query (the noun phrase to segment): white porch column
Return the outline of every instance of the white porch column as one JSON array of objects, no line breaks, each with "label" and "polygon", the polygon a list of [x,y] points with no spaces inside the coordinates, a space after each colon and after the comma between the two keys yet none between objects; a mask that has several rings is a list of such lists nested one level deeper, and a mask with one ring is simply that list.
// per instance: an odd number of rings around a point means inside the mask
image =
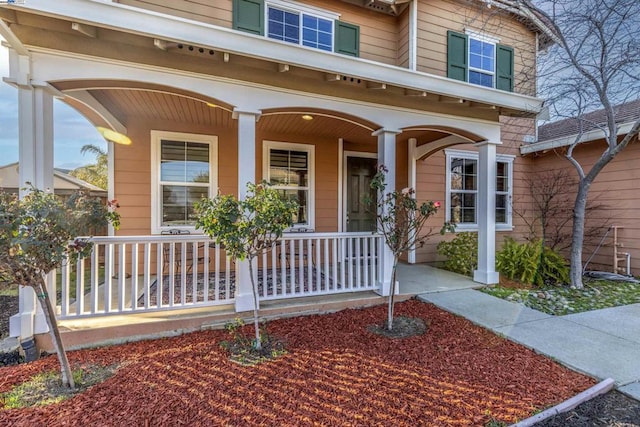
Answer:
[{"label": "white porch column", "polygon": [[[417,181],[416,166],[417,158],[416,160],[417,138],[408,138],[408,186],[414,190],[413,198],[417,197]],[[408,252],[407,256],[407,260],[409,264],[416,264],[416,251],[414,246]]]},{"label": "white porch column", "polygon": [[[233,118],[238,120],[238,199],[245,199],[247,194],[246,185],[248,182],[254,183],[256,180],[256,125],[261,113],[260,111],[251,111],[234,109],[233,114]],[[235,308],[237,312],[249,311],[254,309],[253,291],[249,271],[249,265],[248,261],[236,261],[236,272]],[[257,279],[257,263],[254,259],[254,278]]]},{"label": "white porch column", "polygon": [[499,274],[495,270],[495,214],[496,198],[495,194],[496,190],[496,146],[500,143],[486,142],[482,142],[475,145],[479,148],[478,177],[478,193],[477,208],[478,230],[478,269],[474,271],[474,281],[485,284],[496,284],[499,280]]},{"label": "white porch column", "polygon": [[[24,197],[26,193],[22,188],[26,186],[28,182],[38,189],[53,191],[53,95],[46,85],[37,87],[31,84],[31,65],[29,56],[18,55],[12,50],[11,70],[11,79],[15,84],[18,90],[19,134],[19,171],[20,197]],[[10,336],[19,337],[23,341],[31,339],[35,333],[44,333],[49,331],[41,309],[37,304],[35,294],[31,287],[21,287],[19,291],[19,313],[10,318]]]},{"label": "white porch column", "polygon": [[[372,136],[377,136],[378,140],[378,164],[387,166],[388,172],[386,176],[386,192],[390,193],[396,190],[396,135],[402,132],[399,130],[392,130],[383,128],[374,132]],[[379,285],[378,293],[383,296],[389,296],[392,288],[391,281],[393,262],[393,253],[386,244],[384,244],[380,254],[381,279]]]}]

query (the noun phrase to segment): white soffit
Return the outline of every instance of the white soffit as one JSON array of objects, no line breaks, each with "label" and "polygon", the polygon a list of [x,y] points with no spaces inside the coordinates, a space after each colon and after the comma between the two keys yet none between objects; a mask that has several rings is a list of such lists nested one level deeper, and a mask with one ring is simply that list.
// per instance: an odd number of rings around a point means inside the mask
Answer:
[{"label": "white soffit", "polygon": [[23,5],[7,6],[14,9],[97,26],[169,41],[187,43],[255,58],[338,74],[358,77],[366,80],[387,82],[395,86],[499,106],[525,112],[537,113],[541,110],[543,101],[538,98],[472,85],[464,82],[414,71],[369,60],[321,51],[301,46],[288,45],[260,36],[142,9],[102,0],[68,0],[62,1],[40,0],[30,0]]}]

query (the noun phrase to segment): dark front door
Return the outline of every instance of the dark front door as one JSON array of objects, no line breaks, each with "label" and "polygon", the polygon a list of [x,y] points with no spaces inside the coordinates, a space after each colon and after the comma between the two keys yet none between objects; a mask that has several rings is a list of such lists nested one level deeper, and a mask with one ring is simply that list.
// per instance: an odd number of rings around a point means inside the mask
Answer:
[{"label": "dark front door", "polygon": [[368,206],[364,201],[367,194],[374,202],[376,196],[369,186],[372,178],[375,174],[377,159],[373,158],[351,157],[347,157],[347,193],[346,197],[347,215],[347,232],[372,231],[376,230],[376,225],[375,206]]}]

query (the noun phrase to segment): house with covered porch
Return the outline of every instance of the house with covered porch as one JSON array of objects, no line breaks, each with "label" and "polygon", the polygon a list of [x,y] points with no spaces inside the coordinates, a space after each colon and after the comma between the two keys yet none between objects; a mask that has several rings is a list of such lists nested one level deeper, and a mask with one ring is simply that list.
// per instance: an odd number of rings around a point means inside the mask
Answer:
[{"label": "house with covered porch", "polygon": [[[122,226],[105,237],[95,237],[93,256],[49,275],[48,285],[61,321],[113,316],[130,316],[172,310],[206,310],[224,306],[240,312],[253,308],[247,264],[232,264],[221,247],[194,228],[193,201],[222,192],[245,196],[246,183],[265,179],[301,205],[293,225],[276,249],[258,261],[260,302],[366,291],[389,295],[392,257],[375,229],[374,213],[361,203],[377,163],[389,167],[388,189],[416,186],[418,198],[444,201],[436,221],[455,220],[459,228],[479,231],[479,265],[473,280],[484,285],[498,282],[494,259],[496,232],[512,232],[511,197],[519,177],[528,166],[515,163],[517,148],[544,104],[535,95],[536,55],[547,42],[534,25],[489,2],[458,0],[297,0],[213,0],[209,1],[125,0],[29,0],[0,6],[0,31],[10,50],[10,75],[3,80],[19,89],[20,180],[47,189],[53,178],[53,97],[72,105],[93,123],[129,137],[130,146],[109,142],[109,197],[119,200]],[[27,339],[47,331],[30,289],[21,289],[19,313],[11,319],[11,335]],[[408,254],[409,263],[432,260],[435,243]]]}]

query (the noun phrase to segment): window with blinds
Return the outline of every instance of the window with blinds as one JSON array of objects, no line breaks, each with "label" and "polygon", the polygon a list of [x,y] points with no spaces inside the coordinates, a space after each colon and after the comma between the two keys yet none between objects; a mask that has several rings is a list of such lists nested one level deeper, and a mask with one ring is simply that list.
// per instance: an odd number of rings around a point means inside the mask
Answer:
[{"label": "window with blinds", "polygon": [[195,225],[193,203],[209,195],[210,179],[209,145],[205,143],[198,143],[183,141],[161,140],[161,162],[160,183],[162,199],[161,210],[162,226]]},{"label": "window with blinds", "polygon": [[299,206],[298,212],[294,217],[294,228],[313,228],[312,213],[312,166],[313,146],[307,146],[300,144],[275,143],[265,142],[265,150],[267,170],[265,179],[284,196],[297,202]]},{"label": "window with blinds", "polygon": [[215,162],[215,137],[200,135],[181,134],[152,131],[153,156],[155,164],[154,171],[154,187],[157,189],[152,197],[156,201],[152,212],[154,232],[177,228],[193,228],[195,224],[195,216],[193,206],[196,201],[209,196],[215,192],[215,178],[213,174],[216,168]]}]

